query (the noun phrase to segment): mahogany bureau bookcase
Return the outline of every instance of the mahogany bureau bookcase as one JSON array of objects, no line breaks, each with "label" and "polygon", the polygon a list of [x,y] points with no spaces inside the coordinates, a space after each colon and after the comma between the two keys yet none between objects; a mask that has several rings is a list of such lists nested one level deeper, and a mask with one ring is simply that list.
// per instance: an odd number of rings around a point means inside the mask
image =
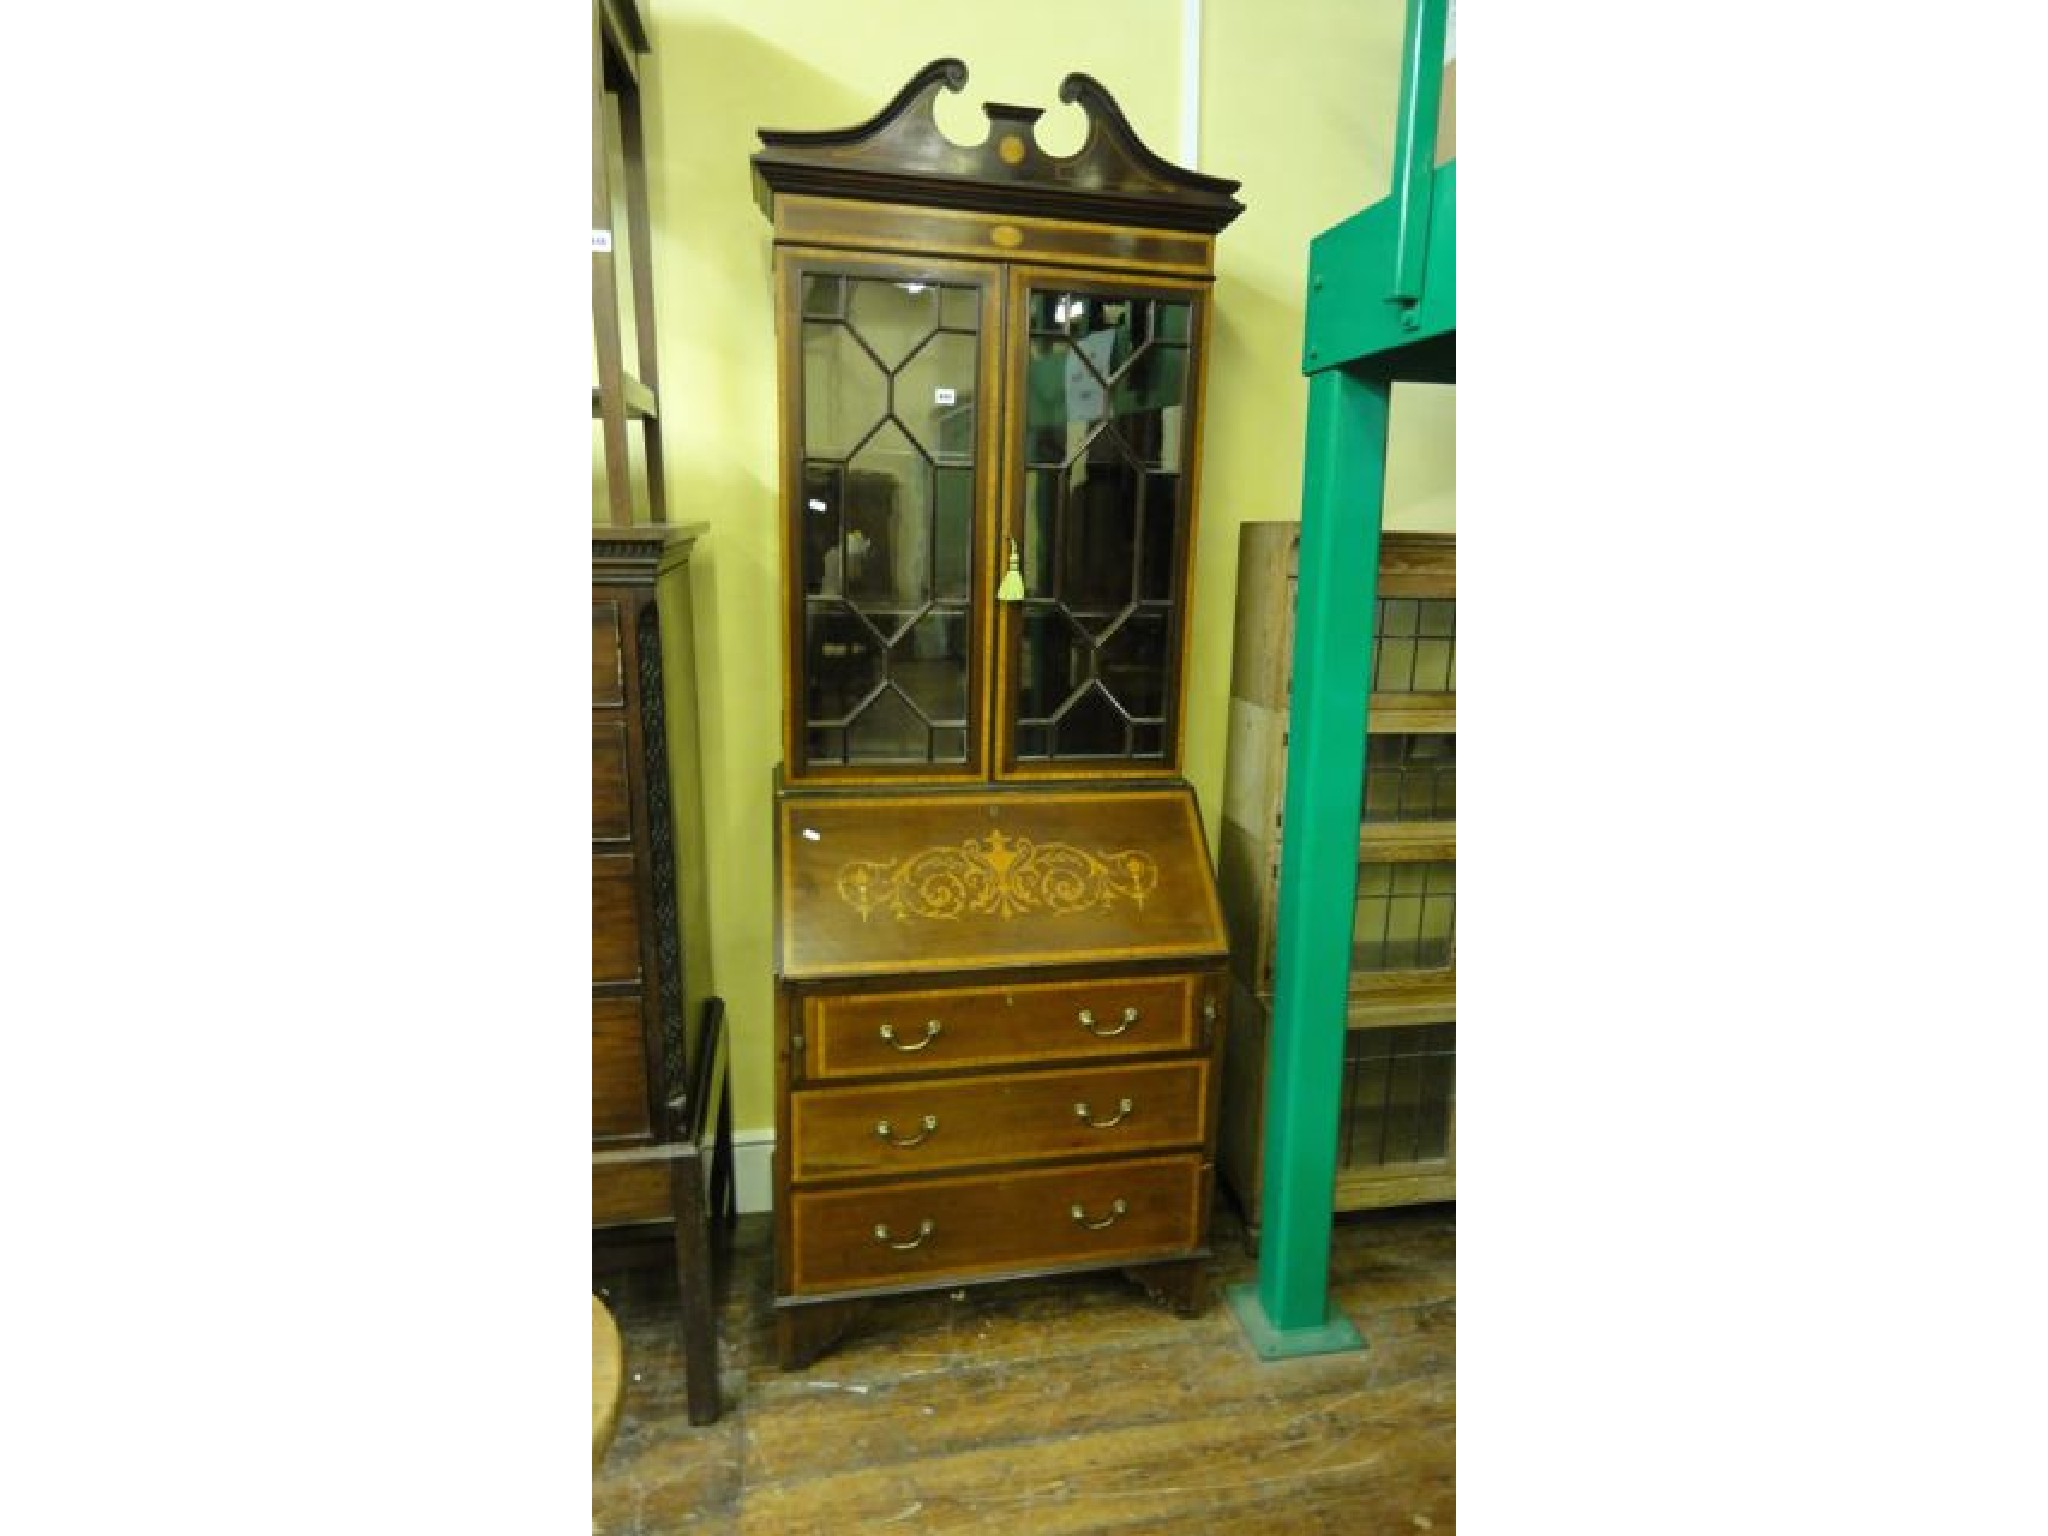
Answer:
[{"label": "mahogany bureau bookcase", "polygon": [[1082,148],[1054,158],[1035,142],[1036,109],[988,103],[985,142],[955,145],[933,119],[937,93],[966,85],[960,61],[925,67],[870,121],[841,131],[763,131],[753,165],[757,197],[773,228],[779,362],[784,736],[776,789],[776,1311],[780,1360],[794,1368],[832,1344],[872,1298],[975,1281],[1119,1267],[1187,1313],[1204,1303],[1229,949],[1200,818],[1181,766],[1202,385],[1216,234],[1241,211],[1233,183],[1170,166],[1147,149],[1098,82],[1070,74],[1059,92],[1087,115]]}]

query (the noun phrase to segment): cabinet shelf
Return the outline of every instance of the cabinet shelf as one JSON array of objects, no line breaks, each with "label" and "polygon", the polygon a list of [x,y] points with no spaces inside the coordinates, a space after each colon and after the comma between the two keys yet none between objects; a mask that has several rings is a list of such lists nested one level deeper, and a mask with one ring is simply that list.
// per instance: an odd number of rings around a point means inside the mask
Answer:
[{"label": "cabinet shelf", "polygon": [[1370,696],[1367,730],[1368,736],[1427,733],[1450,734],[1456,731],[1455,694],[1376,693]]},{"label": "cabinet shelf", "polygon": [[1360,862],[1403,863],[1455,860],[1456,855],[1456,831],[1454,821],[1416,821],[1412,822],[1374,822],[1361,825],[1359,840]]}]

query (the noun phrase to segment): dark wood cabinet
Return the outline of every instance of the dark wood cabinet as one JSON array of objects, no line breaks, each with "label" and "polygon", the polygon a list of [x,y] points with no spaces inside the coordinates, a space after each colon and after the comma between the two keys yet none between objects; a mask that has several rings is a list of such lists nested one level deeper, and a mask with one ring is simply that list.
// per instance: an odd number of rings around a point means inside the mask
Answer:
[{"label": "dark wood cabinet", "polygon": [[[702,526],[647,525],[592,531],[593,700],[592,923],[593,1143],[601,1151],[665,1141],[688,1105],[694,1010],[703,1004],[702,913],[686,910],[684,884],[703,888],[702,848],[678,846],[674,767],[679,754],[687,765],[679,780],[688,794],[696,791],[694,721],[671,719],[670,694],[680,693],[687,712],[695,713],[688,686],[673,690],[664,654],[665,629],[687,628],[690,614],[676,600],[687,591],[686,563]],[[630,1211],[606,1186],[622,1187],[622,1161],[601,1168],[594,1193],[605,1209]],[[686,927],[700,969],[692,978],[684,955]],[[666,1204],[637,1214],[649,1219],[667,1217]],[[669,612],[657,598],[658,582],[669,593]]]},{"label": "dark wood cabinet", "polygon": [[937,93],[965,86],[965,66],[945,59],[924,68],[868,123],[837,131],[762,130],[756,192],[774,230],[781,406],[785,709],[777,810],[777,1315],[783,1363],[797,1366],[832,1341],[864,1300],[893,1292],[1063,1270],[1123,1266],[1187,1309],[1199,1306],[1213,1174],[1227,944],[1200,817],[1180,775],[1203,376],[1216,234],[1239,212],[1234,183],[1172,167],[1145,148],[1107,91],[1078,73],[1060,86],[1090,121],[1082,149],[1054,158],[1035,143],[1036,109],[989,103],[986,141],[955,146],[933,121]]},{"label": "dark wood cabinet", "polygon": [[592,1214],[594,1227],[615,1236],[664,1233],[673,1244],[684,1302],[687,1384],[692,1422],[713,1420],[719,1405],[708,1233],[733,1207],[733,1179],[722,1004],[706,993],[705,870],[696,794],[696,725],[690,663],[687,561],[702,526],[645,525],[592,531]]}]

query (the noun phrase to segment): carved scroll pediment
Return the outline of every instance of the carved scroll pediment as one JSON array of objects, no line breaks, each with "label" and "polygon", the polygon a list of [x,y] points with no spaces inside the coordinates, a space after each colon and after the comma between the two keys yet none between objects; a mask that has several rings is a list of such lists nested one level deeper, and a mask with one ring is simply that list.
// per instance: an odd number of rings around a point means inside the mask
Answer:
[{"label": "carved scroll pediment", "polygon": [[1233,195],[1239,183],[1186,170],[1161,159],[1141,141],[1108,91],[1086,73],[1070,73],[1058,88],[1061,101],[1080,105],[1089,122],[1082,146],[1070,156],[1054,156],[1038,146],[1034,128],[1044,109],[985,102],[990,131],[979,145],[957,145],[938,128],[934,106],[940,90],[962,91],[969,75],[962,60],[947,58],[925,65],[874,118],[850,128],[816,131],[761,129],[762,149],[753,156],[758,193],[765,209],[773,193],[797,193],[1072,218],[1087,218],[1154,227],[1218,232],[1243,210]]}]

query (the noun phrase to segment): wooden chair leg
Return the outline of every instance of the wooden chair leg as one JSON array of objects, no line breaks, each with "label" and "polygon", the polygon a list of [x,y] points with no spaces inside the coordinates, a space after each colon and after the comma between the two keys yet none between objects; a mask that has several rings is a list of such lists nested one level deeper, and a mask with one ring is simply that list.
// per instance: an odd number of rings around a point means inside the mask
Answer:
[{"label": "wooden chair leg", "polygon": [[692,1424],[709,1424],[718,1418],[721,1406],[715,1300],[701,1156],[693,1145],[670,1162],[676,1254],[681,1305],[685,1364],[687,1416]]},{"label": "wooden chair leg", "polygon": [[728,1230],[737,1223],[736,1169],[730,1096],[725,1084],[721,1083],[711,1178],[711,1220]]}]

